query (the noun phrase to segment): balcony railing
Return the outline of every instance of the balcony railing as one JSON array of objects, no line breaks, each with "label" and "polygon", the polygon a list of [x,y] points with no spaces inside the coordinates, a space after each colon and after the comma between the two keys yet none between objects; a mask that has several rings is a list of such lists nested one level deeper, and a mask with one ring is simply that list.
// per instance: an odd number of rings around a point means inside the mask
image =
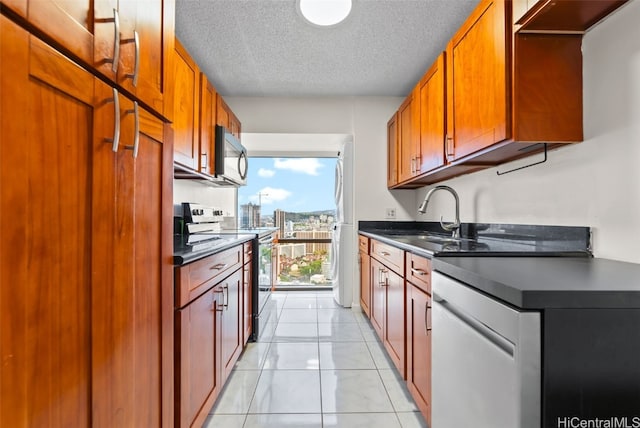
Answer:
[{"label": "balcony railing", "polygon": [[278,289],[297,288],[326,288],[332,286],[331,269],[332,245],[331,232],[323,231],[310,231],[306,232],[298,232],[296,238],[279,238],[274,246],[276,265],[276,281],[274,287]]}]

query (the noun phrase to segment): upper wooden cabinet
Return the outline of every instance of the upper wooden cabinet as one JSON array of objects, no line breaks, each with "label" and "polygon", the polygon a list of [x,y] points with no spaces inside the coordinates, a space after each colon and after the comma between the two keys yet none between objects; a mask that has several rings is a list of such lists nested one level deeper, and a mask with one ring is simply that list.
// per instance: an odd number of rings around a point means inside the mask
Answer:
[{"label": "upper wooden cabinet", "polygon": [[99,0],[48,1],[30,0],[3,0],[2,4],[21,15],[49,41],[85,66],[96,71],[144,103],[155,112],[164,115],[163,106],[165,52],[173,31],[173,1]]},{"label": "upper wooden cabinet", "polygon": [[218,94],[217,101],[217,118],[216,123],[219,125],[224,127],[232,133],[236,138],[240,139],[241,128],[241,124],[239,120],[223,99],[223,97]]},{"label": "upper wooden cabinet", "polygon": [[420,81],[417,87],[419,95],[418,111],[419,153],[416,169],[416,175],[422,174],[444,165],[444,155],[445,123],[445,54],[442,53]]},{"label": "upper wooden cabinet", "polygon": [[398,135],[397,146],[398,160],[397,158],[399,176],[397,181],[403,182],[414,176],[416,172],[416,167],[419,156],[419,147],[416,141],[419,136],[419,130],[416,125],[418,125],[416,119],[419,112],[419,99],[415,95],[415,89],[405,100],[400,107],[398,111]]},{"label": "upper wooden cabinet", "polygon": [[241,124],[239,120],[220,95],[204,73],[200,69],[182,44],[176,39],[173,60],[173,74],[172,79],[174,83],[173,116],[174,140],[174,161],[177,166],[175,178],[209,178],[215,175],[215,125],[222,125],[240,140]]},{"label": "upper wooden cabinet", "polygon": [[387,187],[391,188],[397,185],[399,176],[398,167],[398,114],[394,112],[394,114],[387,123]]},{"label": "upper wooden cabinet", "polygon": [[[623,3],[619,1],[527,1],[482,0],[448,44],[444,58],[439,58],[421,80],[399,109],[398,115],[409,108],[418,112],[418,119],[412,124],[419,130],[418,149],[404,145],[402,130],[411,113],[398,123],[397,149],[389,155],[397,157],[395,164],[399,165],[400,181],[395,183],[388,181],[389,188],[415,188],[524,157],[563,145],[583,141],[582,92],[582,59],[581,46],[583,30]],[[580,30],[560,30],[541,22],[560,20],[557,16],[581,17]],[[512,25],[515,18],[520,24]],[[440,134],[444,126],[446,135]]]},{"label": "upper wooden cabinet", "polygon": [[181,43],[176,39],[175,45],[174,68],[173,78],[175,90],[173,121],[174,139],[174,162],[195,170],[199,167],[199,144],[198,140],[200,99],[200,72],[198,67]]},{"label": "upper wooden cabinet", "polygon": [[213,86],[204,73],[200,73],[200,103],[199,150],[199,156],[198,169],[202,174],[213,175],[215,171],[215,131],[218,94]]},{"label": "upper wooden cabinet", "polygon": [[447,135],[446,154],[449,161],[455,160],[500,141],[504,140],[510,136],[510,124],[507,99],[509,87],[508,72],[508,50],[510,34],[507,24],[507,2],[496,0],[482,1],[447,45]]}]

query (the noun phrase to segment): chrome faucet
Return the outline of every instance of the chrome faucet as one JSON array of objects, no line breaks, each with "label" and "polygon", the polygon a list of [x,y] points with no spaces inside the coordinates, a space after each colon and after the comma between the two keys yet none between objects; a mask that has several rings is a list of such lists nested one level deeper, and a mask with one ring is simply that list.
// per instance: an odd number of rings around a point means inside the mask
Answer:
[{"label": "chrome faucet", "polygon": [[439,185],[430,190],[426,195],[424,200],[418,209],[418,212],[425,214],[427,206],[432,194],[439,190],[446,190],[450,192],[455,199],[456,206],[455,207],[455,222],[451,223],[444,223],[441,215],[440,222],[441,226],[444,230],[452,232],[452,238],[459,238],[460,219],[459,214],[459,198],[455,190],[448,186],[443,185]]}]

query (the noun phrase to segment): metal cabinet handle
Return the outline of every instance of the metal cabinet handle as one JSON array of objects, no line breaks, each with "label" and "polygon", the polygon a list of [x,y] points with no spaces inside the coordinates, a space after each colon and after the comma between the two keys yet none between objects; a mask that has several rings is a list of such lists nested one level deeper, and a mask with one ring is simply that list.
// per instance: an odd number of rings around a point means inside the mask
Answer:
[{"label": "metal cabinet handle", "polygon": [[133,151],[133,158],[137,157],[139,146],[140,122],[139,117],[139,109],[137,101],[134,101],[134,109],[125,111],[129,114],[133,113],[135,117],[134,141],[134,143],[132,146],[125,146],[126,149]]},{"label": "metal cabinet handle", "polygon": [[139,35],[137,31],[138,30],[134,30],[133,36],[134,34],[135,55],[134,70],[132,74],[126,74],[125,77],[130,79],[131,77],[133,86],[136,87],[137,85],[139,73],[140,55],[140,46]]},{"label": "metal cabinet handle", "polygon": [[223,263],[218,263],[210,268],[210,270],[224,270],[228,265],[229,264]]},{"label": "metal cabinet handle", "polygon": [[223,303],[223,307],[228,309],[229,303],[229,290],[228,292],[229,287],[228,284],[225,284],[224,288],[223,286],[223,291],[226,290],[226,293],[223,295],[226,297],[225,300],[227,302]]},{"label": "metal cabinet handle", "polygon": [[204,167],[205,168],[201,168],[201,172],[202,170],[207,171],[208,169],[208,161],[207,163],[208,158],[208,154],[206,153],[202,153],[201,156],[201,162]]},{"label": "metal cabinet handle", "polygon": [[388,256],[386,257],[390,256],[390,253],[389,253],[385,251],[381,251],[380,254],[384,256]]},{"label": "metal cabinet handle", "polygon": [[427,333],[432,330],[432,328],[429,324],[429,318],[428,313],[429,315],[429,309],[431,309],[431,305],[430,307],[428,299],[425,304],[425,334],[429,334]]},{"label": "metal cabinet handle", "polygon": [[120,106],[118,92],[116,88],[112,88],[114,108],[114,125],[113,138],[105,140],[112,143],[112,148],[113,152],[117,152],[118,150],[120,135]]},{"label": "metal cabinet handle", "polygon": [[421,269],[410,268],[411,272],[415,275],[419,275],[421,276],[428,275],[428,272],[425,271]]},{"label": "metal cabinet handle", "polygon": [[455,154],[454,149],[454,141],[453,137],[447,135],[446,140],[446,154],[447,160],[451,160]]},{"label": "metal cabinet handle", "polygon": [[118,10],[114,8],[113,11],[114,19],[113,17],[114,27],[114,37],[113,58],[106,58],[104,62],[112,63],[112,72],[117,73],[119,63],[120,49],[120,25],[119,14]]}]

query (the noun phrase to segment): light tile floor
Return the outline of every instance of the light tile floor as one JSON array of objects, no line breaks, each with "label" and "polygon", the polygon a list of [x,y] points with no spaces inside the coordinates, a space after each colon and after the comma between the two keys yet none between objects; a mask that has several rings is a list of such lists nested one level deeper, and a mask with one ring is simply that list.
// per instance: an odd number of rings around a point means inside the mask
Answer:
[{"label": "light tile floor", "polygon": [[373,428],[410,428],[427,426],[406,388],[405,384],[387,356],[368,320],[359,308],[349,309],[338,306],[334,301],[330,291],[288,291],[272,293],[272,300],[263,313],[263,325],[259,340],[247,345],[204,426],[208,428],[248,428],[275,427],[308,428],[313,427],[350,428],[360,427]]}]

